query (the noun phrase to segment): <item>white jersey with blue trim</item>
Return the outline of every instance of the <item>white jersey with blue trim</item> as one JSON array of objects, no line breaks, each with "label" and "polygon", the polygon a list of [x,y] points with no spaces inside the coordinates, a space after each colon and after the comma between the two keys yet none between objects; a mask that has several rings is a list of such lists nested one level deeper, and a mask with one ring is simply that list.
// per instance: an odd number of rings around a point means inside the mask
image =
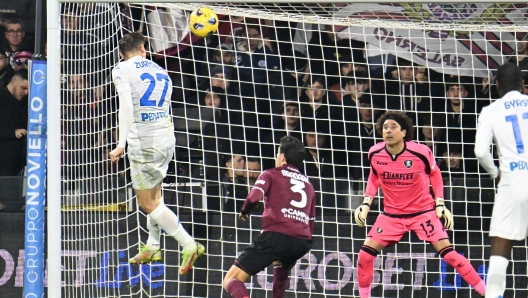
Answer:
[{"label": "white jersey with blue trim", "polygon": [[[120,98],[120,110],[122,105],[128,105],[130,102],[123,102],[121,97],[132,101],[132,108],[130,128],[125,141],[131,146],[142,148],[156,147],[158,145],[174,142],[174,130],[171,116],[169,110],[171,106],[172,82],[168,75],[167,71],[154,62],[146,59],[140,56],[136,56],[121,62],[112,71],[113,80]],[[120,114],[120,123],[130,119]]]},{"label": "white jersey with blue trim", "polygon": [[499,173],[497,167],[495,166],[489,149],[494,137],[499,156],[499,166],[501,175],[509,173],[519,173],[528,174],[528,96],[522,94],[518,91],[510,91],[501,98],[490,105],[483,108],[479,117],[475,146],[475,153],[481,164],[494,179]]}]

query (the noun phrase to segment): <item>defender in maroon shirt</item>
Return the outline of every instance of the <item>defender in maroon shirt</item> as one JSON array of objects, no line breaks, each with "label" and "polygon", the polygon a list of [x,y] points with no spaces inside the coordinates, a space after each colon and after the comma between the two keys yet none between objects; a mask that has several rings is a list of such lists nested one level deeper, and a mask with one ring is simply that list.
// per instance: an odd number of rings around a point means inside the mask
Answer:
[{"label": "defender in maroon shirt", "polygon": [[[359,291],[361,298],[369,298],[371,293],[371,286],[374,270],[373,262],[378,253],[387,246],[397,243],[405,233],[411,230],[415,232],[420,239],[431,243],[442,259],[455,268],[462,278],[480,294],[484,296],[486,285],[466,258],[456,252],[450,242],[449,237],[445,229],[453,229],[453,218],[450,212],[445,206],[443,198],[443,184],[441,175],[431,151],[427,146],[418,144],[412,141],[414,130],[412,121],[405,113],[398,111],[389,111],[380,117],[377,124],[377,129],[381,130],[384,141],[373,146],[369,151],[370,173],[366,188],[364,202],[355,210],[355,219],[358,226],[365,227],[366,219],[373,198],[381,185],[384,195],[384,213],[379,215],[369,232],[359,254],[357,268]],[[430,194],[430,184],[432,183],[435,199]],[[444,218],[445,224],[441,222],[440,218]]]},{"label": "defender in maroon shirt", "polygon": [[262,232],[252,245],[243,251],[225,276],[223,283],[225,289],[235,298],[249,297],[247,290],[244,283],[250,276],[258,273],[273,263],[274,267],[273,298],[283,297],[286,289],[289,273],[298,260],[311,249],[315,215],[315,192],[313,186],[307,177],[298,170],[304,160],[305,148],[302,142],[293,136],[284,136],[281,141],[276,160],[276,168],[267,170],[260,175],[251,191],[247,197],[239,217],[243,222],[247,219],[251,210],[263,199],[265,208],[262,219]]}]

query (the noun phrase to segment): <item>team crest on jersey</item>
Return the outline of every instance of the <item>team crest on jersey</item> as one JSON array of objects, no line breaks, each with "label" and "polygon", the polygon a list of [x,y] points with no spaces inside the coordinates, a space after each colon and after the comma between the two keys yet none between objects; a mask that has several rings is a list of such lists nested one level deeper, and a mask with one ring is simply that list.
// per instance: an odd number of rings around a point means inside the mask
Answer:
[{"label": "team crest on jersey", "polygon": [[378,227],[377,229],[377,233],[382,233],[383,231],[383,229]]},{"label": "team crest on jersey", "polygon": [[411,168],[413,163],[412,160],[404,160],[404,164],[406,168]]}]

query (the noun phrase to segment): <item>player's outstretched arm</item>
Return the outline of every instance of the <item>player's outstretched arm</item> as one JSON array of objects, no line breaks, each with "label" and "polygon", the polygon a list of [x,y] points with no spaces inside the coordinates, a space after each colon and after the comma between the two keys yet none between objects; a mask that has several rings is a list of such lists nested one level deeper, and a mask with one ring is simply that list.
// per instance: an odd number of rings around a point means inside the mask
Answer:
[{"label": "player's outstretched arm", "polygon": [[449,230],[453,230],[454,223],[452,214],[449,210],[445,205],[445,202],[443,198],[436,198],[435,202],[435,206],[436,214],[439,219],[444,218],[444,227]]},{"label": "player's outstretched arm", "polygon": [[121,70],[116,68],[112,74],[115,85],[118,93],[119,99],[119,112],[118,116],[119,128],[119,137],[117,148],[113,149],[109,154],[111,161],[115,162],[119,160],[123,154],[126,143],[127,138],[133,119],[133,108],[131,88],[126,74],[122,73]]}]

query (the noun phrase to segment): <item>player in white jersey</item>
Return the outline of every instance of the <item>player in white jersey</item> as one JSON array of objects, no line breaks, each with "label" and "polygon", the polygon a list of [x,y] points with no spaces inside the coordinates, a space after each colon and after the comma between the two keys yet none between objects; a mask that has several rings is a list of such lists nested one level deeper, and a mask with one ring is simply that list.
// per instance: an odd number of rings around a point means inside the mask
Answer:
[{"label": "player in white jersey", "polygon": [[181,224],[177,216],[165,206],[161,191],[161,183],[166,175],[168,166],[174,154],[175,144],[173,125],[169,111],[171,105],[170,101],[172,90],[172,84],[166,70],[155,63],[146,59],[145,38],[141,33],[134,32],[126,35],[119,41],[120,54],[124,61],[120,62],[112,71],[113,80],[119,96],[119,141],[116,149],[110,152],[110,157],[113,162],[120,160],[128,141],[128,158],[130,163],[132,184],[137,196],[138,205],[147,213],[147,227],[149,231],[149,235],[146,245],[140,245],[140,252],[128,261],[132,263],[142,263],[161,260],[160,239],[160,228],[177,240],[182,247],[182,263],[180,269],[180,274],[184,274],[190,270],[196,261],[205,251],[204,246],[194,241]]},{"label": "player in white jersey", "polygon": [[[500,179],[495,199],[490,226],[491,253],[487,278],[486,298],[494,298],[503,297],[506,285],[506,273],[512,248],[512,241],[525,239],[528,235],[528,193],[523,187],[528,179],[528,96],[520,93],[523,83],[521,70],[515,64],[507,63],[500,67],[496,76],[498,92],[501,98],[484,108],[479,116],[475,147],[475,154],[483,168],[489,173],[492,178]],[[495,138],[495,143],[499,157],[499,169],[495,165],[490,150],[490,145]]]}]

